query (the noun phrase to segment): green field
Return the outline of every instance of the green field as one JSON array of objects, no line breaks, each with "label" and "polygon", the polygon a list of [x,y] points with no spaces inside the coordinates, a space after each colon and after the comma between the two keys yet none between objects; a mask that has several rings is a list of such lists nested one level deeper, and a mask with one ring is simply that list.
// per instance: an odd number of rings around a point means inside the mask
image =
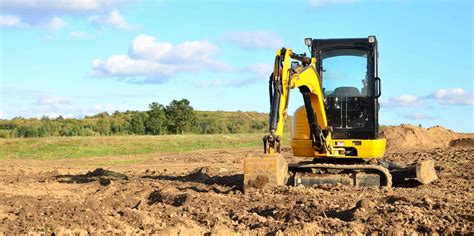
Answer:
[{"label": "green field", "polygon": [[201,135],[173,135],[151,136],[110,136],[88,137],[59,137],[37,138],[22,138],[0,139],[0,159],[24,159],[47,160],[111,156],[133,155],[163,153],[170,153],[185,152],[206,149],[257,147],[262,145],[261,140],[263,134],[253,134],[223,134]]}]

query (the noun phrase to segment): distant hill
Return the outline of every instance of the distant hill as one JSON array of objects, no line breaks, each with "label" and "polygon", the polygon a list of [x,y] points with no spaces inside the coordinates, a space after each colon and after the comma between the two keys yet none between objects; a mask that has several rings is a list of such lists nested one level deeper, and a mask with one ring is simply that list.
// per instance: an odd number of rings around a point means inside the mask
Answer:
[{"label": "distant hill", "polygon": [[268,125],[268,113],[250,112],[246,112],[238,111],[234,112],[226,111],[196,111],[197,119],[197,124],[201,129],[199,133],[226,133],[226,128],[229,133],[242,133],[263,132],[267,129]]},{"label": "distant hill", "polygon": [[[17,137],[36,137],[59,136],[83,136],[116,135],[140,134],[142,133],[135,133],[131,127],[134,117],[138,114],[146,116],[146,111],[128,111],[122,112],[116,111],[115,113],[109,114],[105,112],[79,119],[75,118],[65,118],[61,117],[53,118],[23,118],[19,117],[8,120],[0,120],[0,138]],[[227,133],[266,133],[268,129],[268,113],[236,111],[194,111],[196,118],[192,129],[189,133],[204,134]]]}]

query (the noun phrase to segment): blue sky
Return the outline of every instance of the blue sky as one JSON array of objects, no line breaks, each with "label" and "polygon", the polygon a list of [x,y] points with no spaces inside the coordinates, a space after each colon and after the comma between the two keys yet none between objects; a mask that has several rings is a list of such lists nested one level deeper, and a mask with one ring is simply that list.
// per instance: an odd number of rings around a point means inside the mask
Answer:
[{"label": "blue sky", "polygon": [[[457,131],[474,132],[473,19],[474,3],[470,1],[369,1],[359,0],[259,1],[205,1],[82,0],[0,0],[0,82],[1,89],[0,118],[54,116],[80,117],[103,111],[145,110],[153,100],[165,105],[174,99],[188,98],[197,110],[235,110],[268,112],[267,82],[276,49],[285,46],[297,52],[307,52],[302,40],[306,37],[323,38],[362,37],[376,35],[379,42],[379,75],[382,79],[381,124],[397,124],[404,123],[421,124],[425,127],[439,124]],[[297,91],[293,91],[289,109],[292,113],[303,102]]]}]

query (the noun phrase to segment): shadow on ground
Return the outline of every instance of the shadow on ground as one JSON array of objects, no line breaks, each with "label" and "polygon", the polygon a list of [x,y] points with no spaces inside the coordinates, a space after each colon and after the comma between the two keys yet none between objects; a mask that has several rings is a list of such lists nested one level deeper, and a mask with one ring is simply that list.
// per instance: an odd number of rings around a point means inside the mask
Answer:
[{"label": "shadow on ground", "polygon": [[[208,169],[204,167],[205,168],[199,168],[186,175],[179,176],[165,175],[146,175],[141,178],[164,180],[186,182],[191,182],[202,183],[210,186],[210,189],[205,189],[194,186],[190,187],[184,187],[180,190],[187,189],[191,189],[198,192],[206,192],[213,191],[217,193],[226,193],[237,190],[243,192],[243,175],[239,174],[219,176],[212,176],[208,174]],[[226,187],[231,188],[231,189],[227,191],[223,191],[210,185],[218,185]]]},{"label": "shadow on ground", "polygon": [[62,183],[79,183],[77,184],[89,183],[95,181],[99,181],[100,184],[104,186],[111,184],[111,180],[116,180],[120,179],[124,180],[128,180],[128,177],[126,175],[116,172],[107,170],[100,168],[98,168],[93,171],[87,172],[86,174],[68,175],[58,175],[53,177],[59,182]]}]

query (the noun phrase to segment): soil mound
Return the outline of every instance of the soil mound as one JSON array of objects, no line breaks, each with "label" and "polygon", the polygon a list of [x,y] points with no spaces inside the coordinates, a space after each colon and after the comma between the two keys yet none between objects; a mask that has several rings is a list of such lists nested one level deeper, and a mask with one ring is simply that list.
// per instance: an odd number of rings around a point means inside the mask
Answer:
[{"label": "soil mound", "polygon": [[459,138],[459,134],[458,134],[453,131],[440,126],[434,126],[430,128],[424,128],[407,124],[403,124],[398,126],[389,126],[384,128],[381,133],[381,137],[386,138],[387,140],[387,150],[404,149],[420,149],[425,148],[425,149],[449,147],[451,140]]},{"label": "soil mound", "polygon": [[464,148],[474,147],[474,138],[459,138],[461,139],[457,139],[451,140],[451,141],[449,145],[451,147],[466,147]]}]

